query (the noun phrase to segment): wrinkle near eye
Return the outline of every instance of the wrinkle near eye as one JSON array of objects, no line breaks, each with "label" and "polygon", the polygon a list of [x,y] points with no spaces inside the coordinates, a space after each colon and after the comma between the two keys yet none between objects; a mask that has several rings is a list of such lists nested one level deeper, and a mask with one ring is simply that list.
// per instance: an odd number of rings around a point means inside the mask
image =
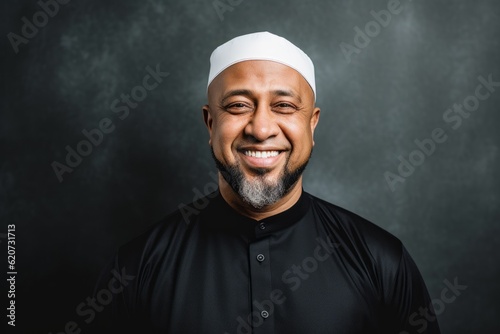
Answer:
[{"label": "wrinkle near eye", "polygon": [[248,103],[240,102],[232,102],[234,103],[229,103],[220,107],[220,108],[226,112],[233,114],[241,114],[253,111],[254,109],[253,105],[249,105]]}]

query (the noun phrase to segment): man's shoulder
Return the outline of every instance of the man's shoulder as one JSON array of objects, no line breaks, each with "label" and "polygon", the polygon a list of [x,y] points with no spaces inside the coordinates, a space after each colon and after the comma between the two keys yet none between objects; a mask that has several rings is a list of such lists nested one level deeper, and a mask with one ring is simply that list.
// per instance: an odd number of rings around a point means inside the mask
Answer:
[{"label": "man's shoulder", "polygon": [[319,218],[319,220],[331,234],[345,243],[361,248],[366,247],[369,252],[375,257],[382,256],[387,259],[391,259],[396,262],[400,259],[403,249],[403,245],[400,239],[385,229],[369,220],[347,209],[310,194],[308,194],[311,199],[313,213]]},{"label": "man's shoulder", "polygon": [[135,257],[144,257],[154,253],[159,254],[180,243],[190,232],[194,228],[199,225],[200,218],[210,202],[214,198],[214,194],[210,194],[189,204],[179,204],[177,208],[166,215],[123,244],[119,247],[118,254],[122,259],[131,259]]}]

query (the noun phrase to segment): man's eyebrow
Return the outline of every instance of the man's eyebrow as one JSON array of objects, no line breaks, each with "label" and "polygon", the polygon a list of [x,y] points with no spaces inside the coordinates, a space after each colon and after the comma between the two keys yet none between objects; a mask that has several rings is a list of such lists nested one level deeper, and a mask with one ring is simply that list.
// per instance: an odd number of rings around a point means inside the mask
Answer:
[{"label": "man's eyebrow", "polygon": [[235,89],[237,90],[232,90],[226,93],[221,100],[222,105],[225,101],[227,99],[233,96],[243,95],[246,96],[251,96],[252,94],[253,93],[249,90],[245,89]]},{"label": "man's eyebrow", "polygon": [[290,90],[286,90],[280,89],[278,90],[273,91],[273,92],[274,95],[279,96],[291,97],[296,99],[300,102],[302,102],[300,95],[299,95],[294,92]]},{"label": "man's eyebrow", "polygon": [[[224,101],[230,97],[241,95],[246,96],[252,96],[253,94],[251,90],[245,89],[236,89],[228,92],[224,95],[221,101],[223,105]],[[295,98],[300,102],[302,102],[301,96],[297,94],[291,90],[279,89],[272,91],[272,94],[276,96],[282,96]]]}]

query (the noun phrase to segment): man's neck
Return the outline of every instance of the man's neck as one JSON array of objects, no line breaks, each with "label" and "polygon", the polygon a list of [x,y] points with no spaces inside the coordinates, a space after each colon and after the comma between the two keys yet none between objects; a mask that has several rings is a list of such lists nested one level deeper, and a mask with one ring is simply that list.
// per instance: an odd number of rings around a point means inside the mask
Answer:
[{"label": "man's neck", "polygon": [[292,207],[299,199],[302,193],[302,178],[301,176],[291,190],[282,198],[277,202],[271,205],[258,209],[243,201],[241,198],[231,187],[219,173],[219,190],[224,200],[236,211],[243,215],[258,221],[275,215],[285,211]]}]

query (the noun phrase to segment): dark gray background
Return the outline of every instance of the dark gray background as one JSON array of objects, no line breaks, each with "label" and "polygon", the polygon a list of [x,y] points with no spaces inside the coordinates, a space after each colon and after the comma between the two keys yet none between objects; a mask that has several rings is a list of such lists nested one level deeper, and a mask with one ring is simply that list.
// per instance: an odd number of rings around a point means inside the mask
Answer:
[{"label": "dark gray background", "polygon": [[[189,203],[211,180],[209,173],[215,170],[209,152],[207,133],[202,121],[201,107],[204,103],[210,52],[219,44],[239,34],[267,30],[287,38],[308,53],[316,65],[318,94],[317,103],[322,109],[313,157],[305,175],[305,190],[364,216],[402,239],[421,270],[433,298],[439,298],[446,278],[469,287],[438,316],[444,333],[498,333],[500,308],[499,266],[500,170],[499,152],[500,88],[496,91],[455,131],[441,119],[445,110],[474,93],[480,75],[500,81],[500,3],[496,1],[471,1],[401,0],[402,10],[349,64],[339,48],[341,42],[353,44],[355,25],[362,28],[373,19],[369,11],[387,9],[387,1],[283,1],[245,0],[219,18],[210,0],[172,1],[70,1],[15,55],[6,35],[10,32],[21,34],[22,16],[30,18],[40,9],[35,0],[25,1],[4,1],[2,28],[3,91],[1,121],[0,219],[5,233],[7,223],[17,225],[17,323],[34,333],[60,332],[67,321],[75,320],[85,332],[85,325],[74,309],[90,295],[99,272],[116,248],[183,203]],[[50,165],[55,160],[64,163],[66,144],[74,148],[83,137],[81,130],[95,128],[104,116],[112,119],[117,128],[60,183]],[[407,180],[391,192],[384,178],[384,171],[397,172],[399,154],[406,157],[416,147],[413,140],[428,138],[433,128],[442,127],[449,137]],[[142,82],[146,66],[157,66],[171,74],[121,122],[110,109],[112,101]],[[1,246],[6,258],[5,241]]]}]

